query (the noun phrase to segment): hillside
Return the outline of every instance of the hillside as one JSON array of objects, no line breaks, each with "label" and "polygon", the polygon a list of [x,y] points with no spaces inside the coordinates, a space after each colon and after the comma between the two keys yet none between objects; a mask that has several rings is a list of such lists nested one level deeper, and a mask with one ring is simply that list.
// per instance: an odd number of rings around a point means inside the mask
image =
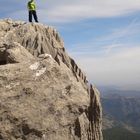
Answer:
[{"label": "hillside", "polygon": [[[139,140],[140,138],[140,101],[139,94],[140,92],[135,92],[130,94],[130,90],[127,94],[126,91],[117,90],[107,93],[108,89],[102,96],[102,100],[103,112],[103,126],[104,132],[103,130],[104,139],[107,140],[129,140]],[[118,92],[115,91],[120,91]],[[134,96],[136,95],[136,97]]]},{"label": "hillside", "polygon": [[140,133],[133,133],[130,131],[128,131],[128,130],[121,127],[116,127],[114,128],[108,129],[103,131],[103,134],[104,140],[139,140],[140,138]]},{"label": "hillside", "polygon": [[113,120],[114,120],[114,125],[130,126],[134,131],[136,131],[140,132],[140,98],[130,98],[124,97],[117,95],[116,96],[112,96],[104,98],[102,98],[102,102],[104,113],[104,117],[108,117],[107,116]]}]

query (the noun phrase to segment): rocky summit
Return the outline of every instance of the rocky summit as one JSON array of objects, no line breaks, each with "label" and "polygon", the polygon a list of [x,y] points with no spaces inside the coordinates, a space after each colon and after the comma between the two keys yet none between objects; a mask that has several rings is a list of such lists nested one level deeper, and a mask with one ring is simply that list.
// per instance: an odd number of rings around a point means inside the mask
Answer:
[{"label": "rocky summit", "polygon": [[63,41],[56,30],[51,27],[37,23],[29,23],[7,19],[7,20],[0,20],[0,140],[102,140],[102,134],[101,130],[102,126],[102,112],[98,90],[93,86],[88,83],[85,75],[72,58],[69,57],[65,50]]}]

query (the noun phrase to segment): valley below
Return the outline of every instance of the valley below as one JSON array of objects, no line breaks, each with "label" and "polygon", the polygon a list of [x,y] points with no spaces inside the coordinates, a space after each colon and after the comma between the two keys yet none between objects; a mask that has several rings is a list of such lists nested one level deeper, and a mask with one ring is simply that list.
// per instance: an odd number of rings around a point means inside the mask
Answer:
[{"label": "valley below", "polygon": [[136,91],[127,91],[108,89],[102,89],[101,92],[101,98],[103,110],[103,132],[104,140],[140,140],[140,92]]}]

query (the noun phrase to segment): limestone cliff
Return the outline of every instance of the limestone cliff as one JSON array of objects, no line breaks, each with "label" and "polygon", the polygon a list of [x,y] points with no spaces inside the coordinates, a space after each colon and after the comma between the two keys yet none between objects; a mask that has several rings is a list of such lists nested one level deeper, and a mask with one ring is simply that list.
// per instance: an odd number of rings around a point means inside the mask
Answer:
[{"label": "limestone cliff", "polygon": [[101,109],[99,93],[97,89],[91,85],[89,85],[85,75],[77,65],[73,59],[69,57],[65,51],[64,44],[57,31],[51,27],[36,23],[26,23],[18,21],[6,20],[1,20],[0,23],[0,139],[5,140],[81,140],[102,140],[101,124],[102,118],[102,109]]}]

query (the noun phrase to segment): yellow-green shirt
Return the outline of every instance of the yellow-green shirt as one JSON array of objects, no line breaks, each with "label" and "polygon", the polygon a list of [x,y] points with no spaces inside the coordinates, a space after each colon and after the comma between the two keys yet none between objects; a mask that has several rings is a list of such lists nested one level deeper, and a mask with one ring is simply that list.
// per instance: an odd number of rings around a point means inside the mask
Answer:
[{"label": "yellow-green shirt", "polygon": [[36,10],[36,5],[34,1],[33,2],[29,1],[27,6],[29,11],[34,10]]}]

